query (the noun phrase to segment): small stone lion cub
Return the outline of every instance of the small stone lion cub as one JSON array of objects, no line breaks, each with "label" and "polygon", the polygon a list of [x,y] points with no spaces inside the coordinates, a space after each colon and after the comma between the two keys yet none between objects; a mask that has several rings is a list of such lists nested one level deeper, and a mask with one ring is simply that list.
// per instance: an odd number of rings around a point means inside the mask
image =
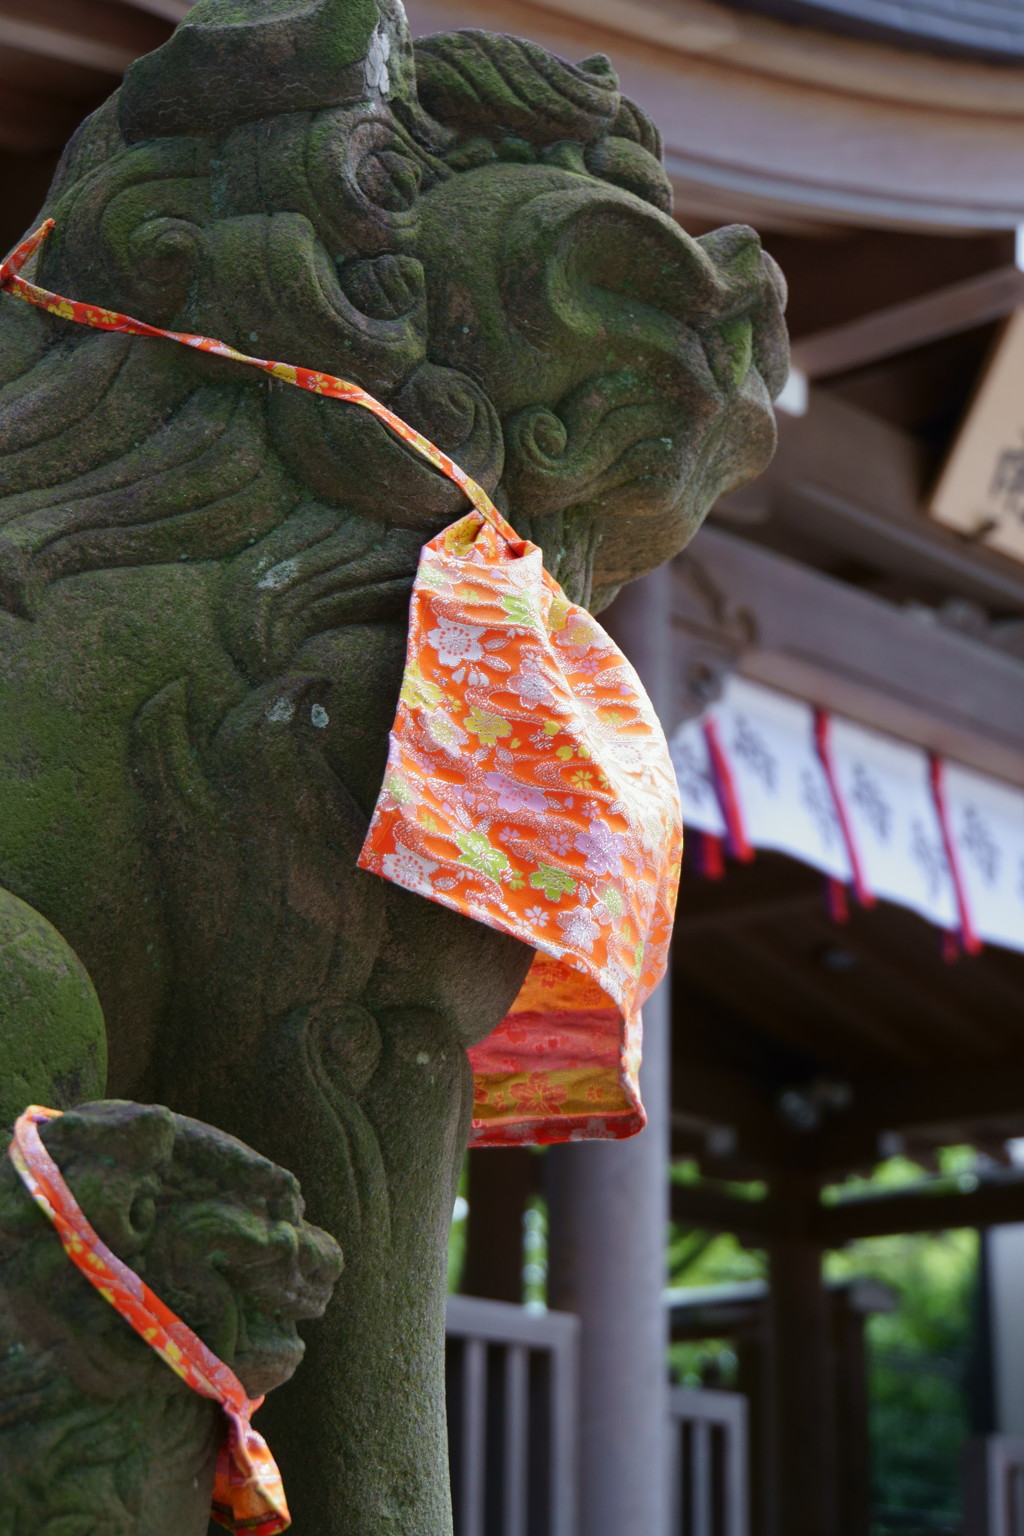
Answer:
[{"label": "small stone lion cub", "polygon": [[[0,1536],[207,1536],[214,1465],[225,1422],[220,1407],[186,1387],[67,1259],[55,1230],[27,1193],[8,1158],[0,1151]],[[302,1220],[303,1204],[296,1178],[225,1133],[160,1107],[100,1100],[41,1126],[42,1139],[95,1230],[238,1376],[250,1397],[267,1392],[292,1376],[304,1352],[295,1321],[321,1316],[343,1263],[332,1237]]]}]

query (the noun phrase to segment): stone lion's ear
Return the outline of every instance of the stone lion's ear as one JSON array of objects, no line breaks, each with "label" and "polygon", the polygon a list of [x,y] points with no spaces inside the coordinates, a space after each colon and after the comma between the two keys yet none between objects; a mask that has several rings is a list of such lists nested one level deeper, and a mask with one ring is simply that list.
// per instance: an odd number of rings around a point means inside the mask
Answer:
[{"label": "stone lion's ear", "polygon": [[127,1101],[105,1100],[82,1105],[41,1128],[41,1137],[59,1165],[62,1157],[77,1153],[92,1153],[121,1168],[140,1173],[152,1171],[165,1165],[172,1155],[175,1136],[174,1114],[164,1106],[139,1104]]},{"label": "stone lion's ear", "polygon": [[40,1134],[86,1216],[101,1237],[118,1256],[126,1260],[145,1246],[151,1234],[155,1215],[154,1196],[159,1187],[159,1175],[172,1159],[176,1132],[174,1115],[167,1108],[113,1100],[86,1104],[41,1127]]},{"label": "stone lion's ear", "polygon": [[601,186],[585,185],[539,196],[521,206],[508,223],[502,255],[502,291],[508,316],[537,343],[571,345],[578,341],[581,291],[591,288],[624,301],[626,310],[638,300],[672,320],[685,323],[737,307],[728,275],[722,272],[713,257],[659,209]]}]

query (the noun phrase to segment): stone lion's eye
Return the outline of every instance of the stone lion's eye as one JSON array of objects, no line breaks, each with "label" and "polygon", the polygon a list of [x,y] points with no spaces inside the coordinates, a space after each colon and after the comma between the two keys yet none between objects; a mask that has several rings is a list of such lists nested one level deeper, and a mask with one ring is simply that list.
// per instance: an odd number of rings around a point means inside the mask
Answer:
[{"label": "stone lion's eye", "polygon": [[141,1236],[149,1232],[153,1225],[155,1217],[155,1202],[152,1196],[145,1194],[138,1194],[132,1202],[129,1214],[129,1224],[136,1235]]},{"label": "stone lion's eye", "polygon": [[367,156],[360,165],[357,174],[357,182],[364,194],[379,207],[391,213],[405,212],[412,208],[418,195],[421,177],[420,168],[410,159],[392,150],[383,149]]}]

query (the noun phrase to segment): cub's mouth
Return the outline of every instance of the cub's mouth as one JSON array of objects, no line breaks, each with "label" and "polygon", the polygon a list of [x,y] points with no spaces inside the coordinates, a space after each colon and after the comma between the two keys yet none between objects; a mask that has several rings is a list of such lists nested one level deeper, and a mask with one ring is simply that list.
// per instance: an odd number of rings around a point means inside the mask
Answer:
[{"label": "cub's mouth", "polygon": [[290,1379],[305,1351],[295,1324],[322,1316],[343,1265],[340,1249],[329,1234],[300,1220],[275,1219],[259,1207],[254,1210],[226,1202],[202,1201],[162,1222],[147,1257],[146,1271],[168,1305],[238,1375],[250,1396],[262,1395]]},{"label": "cub's mouth", "polygon": [[326,1233],[305,1223],[292,1230],[296,1239],[294,1252],[255,1261],[234,1277],[239,1301],[236,1321],[237,1337],[234,1368],[251,1397],[268,1392],[291,1378],[302,1358],[306,1348],[296,1329],[297,1322],[321,1317],[343,1266],[339,1250]]}]

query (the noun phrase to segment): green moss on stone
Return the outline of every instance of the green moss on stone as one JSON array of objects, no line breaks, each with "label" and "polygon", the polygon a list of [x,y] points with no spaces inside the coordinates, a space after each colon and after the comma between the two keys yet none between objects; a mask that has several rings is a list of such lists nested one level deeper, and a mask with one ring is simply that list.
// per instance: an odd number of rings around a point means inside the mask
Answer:
[{"label": "green moss on stone", "polygon": [[84,966],[60,934],[39,913],[4,889],[0,889],[0,1056],[0,1124],[8,1126],[30,1102],[63,1109],[103,1095],[106,1074],[106,1040],[102,1010]]}]

